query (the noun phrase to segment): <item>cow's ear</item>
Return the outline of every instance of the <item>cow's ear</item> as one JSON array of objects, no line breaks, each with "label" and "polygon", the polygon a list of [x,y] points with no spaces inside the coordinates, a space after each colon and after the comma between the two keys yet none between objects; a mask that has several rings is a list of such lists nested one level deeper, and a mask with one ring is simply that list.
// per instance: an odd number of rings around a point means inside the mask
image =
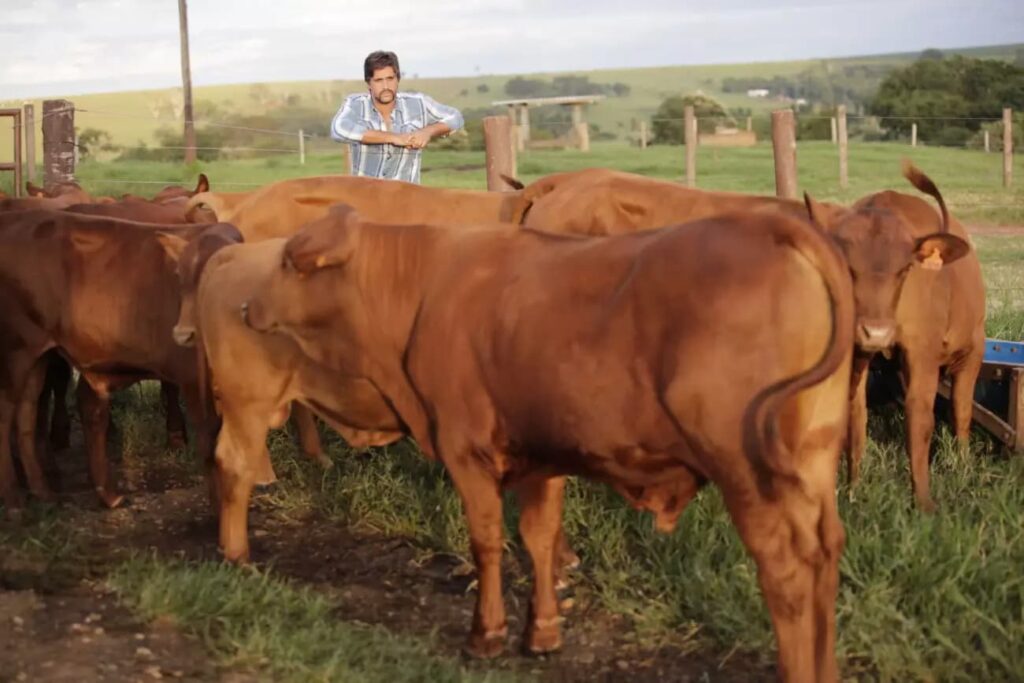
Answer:
[{"label": "cow's ear", "polygon": [[197,185],[192,195],[210,191],[210,186],[209,181],[206,175],[200,172],[198,180]]},{"label": "cow's ear", "polygon": [[179,236],[169,233],[158,231],[155,234],[156,238],[163,248],[166,254],[175,262],[179,260],[188,242]]},{"label": "cow's ear", "polygon": [[26,181],[26,188],[27,192],[30,197],[46,197],[46,194],[43,188],[41,188],[30,181]]},{"label": "cow's ear", "polygon": [[970,251],[970,247],[966,241],[955,235],[947,233],[933,233],[917,240],[915,246],[915,256],[918,262],[927,269],[938,270],[944,266],[954,262],[964,256]]},{"label": "cow's ear", "polygon": [[811,197],[806,191],[804,194],[804,201],[810,221],[818,230],[825,232],[828,226],[827,213],[822,205]]}]

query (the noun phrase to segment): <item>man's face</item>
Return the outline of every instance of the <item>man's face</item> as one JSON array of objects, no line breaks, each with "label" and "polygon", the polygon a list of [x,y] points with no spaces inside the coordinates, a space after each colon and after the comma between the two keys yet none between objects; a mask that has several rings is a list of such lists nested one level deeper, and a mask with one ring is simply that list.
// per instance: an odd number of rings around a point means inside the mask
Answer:
[{"label": "man's face", "polygon": [[374,100],[378,103],[385,105],[391,104],[394,100],[396,95],[399,79],[393,67],[389,66],[375,70],[369,82],[369,90]]}]

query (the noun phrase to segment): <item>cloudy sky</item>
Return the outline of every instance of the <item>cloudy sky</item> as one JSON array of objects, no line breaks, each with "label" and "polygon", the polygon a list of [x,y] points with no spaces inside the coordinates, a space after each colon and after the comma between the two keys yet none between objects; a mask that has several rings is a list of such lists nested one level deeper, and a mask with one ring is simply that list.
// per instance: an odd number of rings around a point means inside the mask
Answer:
[{"label": "cloudy sky", "polygon": [[[1024,0],[702,0],[429,0],[188,0],[193,78],[195,85],[278,80],[360,79],[363,57],[375,48],[397,51],[405,73],[433,77],[645,66],[764,61],[1024,42]],[[0,99],[180,86],[177,0],[0,0]]]}]

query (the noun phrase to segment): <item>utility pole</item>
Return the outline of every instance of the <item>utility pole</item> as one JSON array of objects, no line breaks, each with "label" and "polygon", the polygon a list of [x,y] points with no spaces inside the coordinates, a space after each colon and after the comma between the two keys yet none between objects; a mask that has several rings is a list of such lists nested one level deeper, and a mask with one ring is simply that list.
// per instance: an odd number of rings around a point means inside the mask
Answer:
[{"label": "utility pole", "polygon": [[188,34],[187,9],[186,0],[178,0],[179,12],[180,45],[183,86],[184,114],[184,139],[185,153],[184,160],[187,165],[196,162],[196,140],[194,126]]}]

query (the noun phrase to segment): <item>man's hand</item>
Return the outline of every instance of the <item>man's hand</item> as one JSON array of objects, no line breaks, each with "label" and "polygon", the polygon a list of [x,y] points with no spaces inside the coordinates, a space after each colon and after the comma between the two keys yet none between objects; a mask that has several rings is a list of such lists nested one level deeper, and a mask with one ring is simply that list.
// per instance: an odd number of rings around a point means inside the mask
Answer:
[{"label": "man's hand", "polygon": [[433,137],[430,131],[426,129],[421,129],[409,134],[408,135],[408,142],[406,146],[415,149],[424,149]]}]

